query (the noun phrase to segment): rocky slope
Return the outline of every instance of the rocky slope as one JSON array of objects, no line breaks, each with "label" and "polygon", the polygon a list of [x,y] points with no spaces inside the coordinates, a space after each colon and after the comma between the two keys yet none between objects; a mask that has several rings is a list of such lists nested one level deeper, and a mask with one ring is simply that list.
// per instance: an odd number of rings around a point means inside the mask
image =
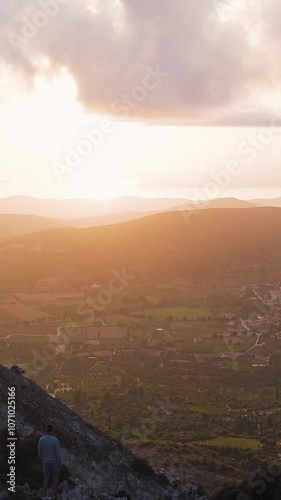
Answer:
[{"label": "rocky slope", "polygon": [[[32,381],[0,365],[0,427],[7,428],[7,410],[8,388],[14,387],[16,394],[16,427],[21,436],[26,436],[35,432],[43,433],[47,423],[52,422],[56,428],[56,434],[61,443],[63,462],[69,469],[76,486],[71,492],[65,482],[61,487],[60,499],[86,499],[91,498],[109,500],[113,497],[134,500],[157,500],[185,498],[190,498],[190,491],[195,496],[195,489],[188,486],[183,492],[179,493],[169,486],[164,486],[158,481],[157,476],[149,476],[135,469],[135,457],[132,453],[94,427],[90,425],[60,402],[50,396]],[[27,486],[22,490],[22,498],[35,498]],[[5,493],[1,492],[0,498],[5,498]]]}]

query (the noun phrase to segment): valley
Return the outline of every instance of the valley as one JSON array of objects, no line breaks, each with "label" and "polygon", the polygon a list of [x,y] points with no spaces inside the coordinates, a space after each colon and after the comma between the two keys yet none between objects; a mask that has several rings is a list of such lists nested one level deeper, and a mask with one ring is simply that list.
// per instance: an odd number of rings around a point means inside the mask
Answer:
[{"label": "valley", "polygon": [[[106,227],[81,230],[64,229],[59,234],[54,230],[18,237],[11,243],[3,245],[0,258],[10,283],[1,282],[0,309],[0,362],[6,366],[20,366],[29,377],[88,421],[142,457],[148,459],[158,472],[183,485],[187,476],[200,482],[207,492],[228,481],[240,479],[279,456],[281,441],[280,364],[281,358],[281,284],[279,264],[279,233],[273,234],[271,221],[281,218],[279,209],[248,209],[246,218],[239,209],[223,212],[219,210],[203,211],[192,217],[189,226],[179,213],[162,214],[111,227],[109,233]],[[249,255],[246,236],[250,226],[256,245],[254,255]],[[106,247],[117,249],[109,268]],[[267,228],[264,234],[260,232],[260,219],[266,220]],[[26,268],[32,278],[21,282]],[[235,238],[239,227],[242,239]],[[140,224],[143,230],[137,242]],[[224,238],[227,229],[231,241]],[[155,216],[158,230],[154,235]],[[276,255],[273,250],[276,240]]]}]

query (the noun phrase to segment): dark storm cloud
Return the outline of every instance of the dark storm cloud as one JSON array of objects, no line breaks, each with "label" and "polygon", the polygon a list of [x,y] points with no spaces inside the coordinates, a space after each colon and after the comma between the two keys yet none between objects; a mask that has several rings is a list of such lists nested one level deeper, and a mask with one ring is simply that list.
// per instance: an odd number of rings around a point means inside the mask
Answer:
[{"label": "dark storm cloud", "polygon": [[[111,106],[115,100],[122,101],[124,96],[130,95],[135,87],[142,85],[148,67],[169,73],[155,89],[147,92],[144,99],[130,110],[130,116],[153,120],[176,120],[196,124],[226,125],[247,123],[246,115],[241,112],[232,118],[232,113],[239,103],[251,100],[253,90],[270,88],[271,80],[276,72],[274,60],[265,53],[265,48],[251,41],[251,13],[234,7],[231,15],[224,21],[218,13],[218,0],[98,0],[94,1],[80,0],[11,0],[0,4],[0,22],[2,26],[1,55],[4,62],[31,80],[43,68],[38,64],[40,56],[46,56],[52,64],[48,71],[55,71],[61,66],[67,67],[77,83],[79,98],[88,110],[111,113],[121,106]],[[280,6],[276,0],[267,0],[267,6],[255,29],[261,38],[267,36],[267,43],[271,44],[271,23],[273,32],[273,43],[277,43],[279,30],[276,19]],[[43,5],[53,8],[53,15],[49,15],[47,25],[36,29],[26,44],[24,38],[18,51],[10,42],[18,37],[32,32],[32,27],[27,28],[26,19],[34,25],[34,19],[40,22],[38,12],[43,10]],[[257,12],[252,18],[257,22]],[[224,116],[227,108],[228,116]]]}]

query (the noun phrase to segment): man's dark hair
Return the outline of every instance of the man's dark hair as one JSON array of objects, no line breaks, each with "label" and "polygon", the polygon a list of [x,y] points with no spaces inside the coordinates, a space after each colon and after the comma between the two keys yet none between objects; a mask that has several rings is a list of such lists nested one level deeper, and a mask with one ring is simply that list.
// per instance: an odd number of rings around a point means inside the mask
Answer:
[{"label": "man's dark hair", "polygon": [[47,427],[47,433],[53,433],[54,431],[54,426],[52,424],[48,424]]}]

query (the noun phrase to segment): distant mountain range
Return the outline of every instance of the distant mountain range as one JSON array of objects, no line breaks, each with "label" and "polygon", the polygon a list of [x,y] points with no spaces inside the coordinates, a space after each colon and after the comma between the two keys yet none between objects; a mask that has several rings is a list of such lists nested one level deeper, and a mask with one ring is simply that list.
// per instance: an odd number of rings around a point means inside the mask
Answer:
[{"label": "distant mountain range", "polygon": [[257,205],[264,206],[268,206],[281,207],[281,197],[277,197],[279,198],[269,199],[262,199],[252,200],[253,203]]},{"label": "distant mountain range", "polygon": [[249,201],[242,200],[229,197],[231,198],[222,198],[211,200],[200,202],[194,202],[190,201],[180,206],[171,208],[170,210],[174,210],[175,208],[179,210],[185,209],[186,210],[197,210],[201,209],[220,208],[254,208],[260,205],[256,202],[256,203]]},{"label": "distant mountain range", "polygon": [[33,215],[44,217],[50,219],[63,219],[67,220],[78,219],[82,219],[90,217],[98,217],[106,215],[119,214],[117,220],[105,219],[107,223],[111,223],[118,222],[135,218],[135,212],[151,213],[160,212],[181,207],[188,209],[201,208],[248,208],[256,206],[272,206],[281,207],[281,197],[270,200],[265,199],[246,201],[233,198],[225,198],[194,202],[191,200],[179,198],[153,198],[127,197],[118,197],[107,200],[65,199],[61,200],[53,199],[40,199],[23,196],[14,196],[16,197],[0,198],[0,214],[10,214]]},{"label": "distant mountain range", "polygon": [[167,210],[175,206],[184,204],[188,201],[184,199],[171,199],[169,198],[149,199],[134,197],[119,197],[106,200],[66,199],[62,200],[52,199],[39,199],[23,196],[15,196],[17,197],[0,198],[0,214],[14,214],[37,215],[43,217],[68,220],[77,218],[92,217],[103,215],[126,212],[154,212]]},{"label": "distant mountain range", "polygon": [[83,228],[120,223],[138,219],[161,212],[172,211],[200,210],[214,208],[253,208],[259,206],[281,206],[281,199],[245,201],[234,198],[224,198],[200,202],[194,202],[188,200],[169,198],[151,199],[130,197],[118,198],[104,201],[88,200],[47,200],[23,197],[0,198],[0,240],[7,237],[35,232],[48,229],[63,227]]},{"label": "distant mountain range", "polygon": [[281,208],[260,208],[250,209],[207,209],[194,212],[169,212],[153,215],[133,221],[112,225],[80,229],[72,228],[57,228],[13,238],[8,242],[3,241],[0,247],[0,263],[1,281],[10,284],[21,282],[30,283],[51,276],[66,276],[70,271],[78,276],[83,276],[90,280],[107,280],[111,269],[120,270],[126,267],[133,276],[159,280],[174,275],[192,277],[227,275],[231,269],[240,269],[243,277],[247,271],[256,277],[257,269],[262,270],[266,276],[274,274],[275,278],[280,273],[281,243]]}]

